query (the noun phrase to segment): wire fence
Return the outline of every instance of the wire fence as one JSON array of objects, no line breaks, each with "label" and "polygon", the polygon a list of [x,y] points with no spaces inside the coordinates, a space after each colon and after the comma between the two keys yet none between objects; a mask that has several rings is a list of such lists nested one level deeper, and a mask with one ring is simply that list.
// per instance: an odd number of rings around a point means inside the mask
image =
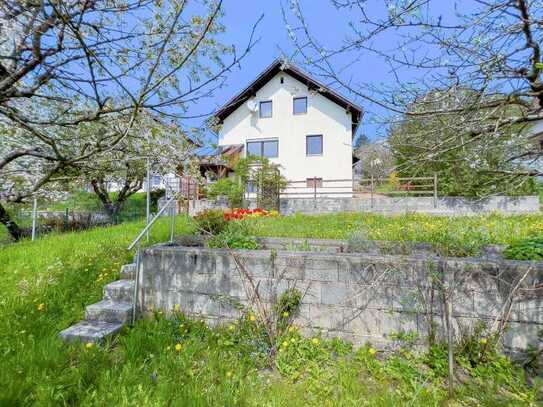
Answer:
[{"label": "wire fence", "polygon": [[[16,210],[11,212],[12,219],[20,228],[24,237],[30,238],[34,240],[42,236],[52,232],[69,232],[88,229],[101,226],[106,226],[144,219],[146,215],[145,208],[128,208],[123,210],[116,215],[112,216],[106,212],[102,208],[90,209],[77,209],[65,208],[61,210],[41,210],[37,204],[35,207]],[[0,231],[0,244],[6,244],[12,241],[12,240],[4,226]]]}]

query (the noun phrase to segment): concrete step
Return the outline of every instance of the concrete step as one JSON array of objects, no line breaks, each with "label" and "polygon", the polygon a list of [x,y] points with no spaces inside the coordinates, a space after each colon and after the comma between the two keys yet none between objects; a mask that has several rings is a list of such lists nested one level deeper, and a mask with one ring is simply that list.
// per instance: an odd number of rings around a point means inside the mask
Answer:
[{"label": "concrete step", "polygon": [[99,302],[86,307],[85,318],[88,321],[99,321],[115,323],[126,323],[131,319],[132,313],[132,303],[126,302],[120,302],[108,300],[103,300]]},{"label": "concrete step", "polygon": [[82,321],[60,332],[59,336],[65,341],[71,341],[92,342],[94,343],[103,341],[108,336],[118,333],[124,325],[123,323],[116,323],[100,321]]},{"label": "concrete step", "polygon": [[126,279],[121,279],[108,284],[104,288],[104,299],[107,300],[122,302],[132,302],[134,292],[134,287],[135,281]]},{"label": "concrete step", "polygon": [[122,279],[127,279],[132,280],[135,278],[135,274],[136,264],[134,263],[129,263],[131,264],[126,264],[121,266],[121,269],[120,274]]}]

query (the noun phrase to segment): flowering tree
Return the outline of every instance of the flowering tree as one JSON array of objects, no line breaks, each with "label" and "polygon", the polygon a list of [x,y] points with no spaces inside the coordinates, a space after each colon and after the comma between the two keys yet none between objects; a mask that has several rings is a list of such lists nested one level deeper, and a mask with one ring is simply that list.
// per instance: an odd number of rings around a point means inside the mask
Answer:
[{"label": "flowering tree", "polygon": [[[225,29],[219,22],[222,12],[222,0],[172,0],[163,2],[152,0],[100,0],[86,1],[46,0],[38,2],[23,2],[16,0],[5,0],[0,3],[0,123],[1,127],[0,164],[1,203],[22,202],[55,182],[68,179],[78,167],[95,160],[103,154],[111,154],[130,134],[142,110],[159,117],[166,117],[179,122],[187,118],[206,114],[210,112],[193,112],[191,108],[202,98],[211,96],[214,90],[223,85],[226,75],[252,48],[254,41],[251,33],[246,46],[239,55],[232,46],[226,46],[217,41],[217,36]],[[84,124],[104,120],[111,115],[123,115],[122,128],[91,134],[85,132]],[[17,238],[16,229],[3,207],[0,221],[9,227],[13,237]]]},{"label": "flowering tree", "polygon": [[[153,173],[162,175],[176,173],[179,165],[188,159],[197,143],[174,124],[168,125],[147,114],[141,114],[134,123],[128,136],[110,150],[101,154],[98,159],[91,162],[84,162],[76,167],[78,173],[77,182],[86,186],[90,185],[101,202],[106,213],[113,219],[117,217],[127,199],[142,188],[146,176],[147,164],[149,164]],[[93,135],[109,131],[114,132],[122,131],[125,125],[123,116],[118,116],[106,123],[100,122],[92,123],[86,131],[91,131]]]},{"label": "flowering tree", "polygon": [[[347,35],[340,44],[333,44],[319,35],[322,30],[309,22],[299,0],[289,0],[284,10],[285,20],[298,58],[307,68],[330,84],[357,96],[375,108],[377,117],[390,127],[415,118],[431,121],[443,120],[447,122],[447,132],[438,137],[424,136],[425,131],[436,132],[436,127],[421,128],[419,134],[426,151],[413,154],[405,165],[427,160],[429,152],[433,161],[446,163],[452,150],[460,152],[473,143],[484,149],[492,150],[498,139],[525,144],[533,124],[543,120],[543,56],[541,50],[543,35],[543,2],[529,0],[465,1],[460,8],[457,3],[438,0],[332,0],[331,4],[344,18]],[[541,175],[534,164],[543,156],[543,150],[528,151],[514,146],[505,150],[499,165],[488,168],[483,160],[472,162],[484,169],[505,176],[518,185],[526,182],[526,178]],[[367,64],[370,57],[389,67],[390,80],[381,86],[364,82],[364,75],[358,75],[360,64]],[[431,92],[439,91],[443,95],[449,95],[458,89],[470,89],[470,98],[460,97],[457,103],[436,103],[436,99],[424,98]],[[531,160],[531,168],[508,165],[519,160]]]},{"label": "flowering tree", "polygon": [[[471,137],[456,134],[460,126],[469,126],[473,121],[482,124],[495,122],[488,109],[460,111],[453,116],[447,115],[407,115],[392,127],[389,139],[397,170],[403,177],[431,176],[435,173],[439,177],[438,187],[441,194],[449,196],[486,196],[498,193],[505,193],[509,195],[529,194],[534,192],[534,178],[519,176],[517,174],[528,172],[526,160],[510,159],[510,157],[521,157],[533,150],[533,146],[522,132],[522,125],[504,127],[494,133],[492,137]],[[447,92],[430,92],[422,99],[411,106],[410,111],[414,112],[430,108],[437,110],[453,109],[472,103],[474,98],[479,98],[476,92],[466,89],[452,89]],[[458,138],[464,139],[462,145],[458,148]],[[504,117],[514,113],[501,112]],[[504,108],[513,109],[509,106]]]}]

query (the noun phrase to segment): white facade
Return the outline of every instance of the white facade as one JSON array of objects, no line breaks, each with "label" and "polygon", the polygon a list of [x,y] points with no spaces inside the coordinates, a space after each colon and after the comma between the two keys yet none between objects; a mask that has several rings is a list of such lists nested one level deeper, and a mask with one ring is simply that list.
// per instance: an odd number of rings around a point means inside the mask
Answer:
[{"label": "white facade", "polygon": [[[351,113],[328,98],[315,91],[309,91],[307,86],[285,72],[280,72],[257,91],[252,103],[258,107],[262,101],[272,101],[272,117],[260,118],[259,110],[253,113],[245,102],[223,120],[223,125],[219,132],[219,146],[243,144],[245,156],[247,152],[247,142],[258,140],[276,139],[278,143],[278,156],[269,159],[280,166],[281,173],[291,182],[285,193],[292,196],[309,197],[315,192],[312,183],[308,184],[308,179],[315,177],[322,180],[317,182],[317,196],[350,196],[352,192],[352,154],[353,122]],[[322,135],[322,154],[307,155],[306,138],[312,135]],[[307,96],[307,114],[294,114],[293,99]]]}]

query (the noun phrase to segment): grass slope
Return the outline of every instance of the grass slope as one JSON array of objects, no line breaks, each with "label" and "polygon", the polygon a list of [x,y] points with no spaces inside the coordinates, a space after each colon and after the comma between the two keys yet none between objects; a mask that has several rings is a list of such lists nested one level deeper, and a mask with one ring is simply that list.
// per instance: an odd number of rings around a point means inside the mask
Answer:
[{"label": "grass slope", "polygon": [[[299,406],[358,406],[439,405],[446,399],[445,382],[446,355],[441,347],[434,349],[432,355],[417,356],[407,351],[381,362],[369,346],[353,352],[345,342],[302,338],[295,330],[281,339],[281,350],[272,370],[267,366],[262,352],[263,344],[258,325],[246,318],[238,324],[213,330],[198,322],[186,320],[179,314],[172,319],[157,313],[154,319],[143,320],[103,347],[61,343],[57,337],[59,331],[82,317],[85,305],[99,301],[104,284],[118,278],[119,265],[130,261],[133,254],[126,251],[127,246],[141,228],[142,223],[127,223],[122,225],[83,232],[47,236],[35,242],[26,241],[0,248],[0,384],[0,405],[37,405],[232,406],[238,405]],[[498,356],[475,366],[465,362],[474,378],[458,388],[457,405],[535,405],[535,391],[528,388],[519,372],[504,358]],[[164,241],[168,235],[168,224],[162,221],[152,233],[153,241]],[[178,219],[176,233],[191,233],[193,229],[188,220]],[[290,220],[276,220],[279,224]]]},{"label": "grass slope", "polygon": [[375,240],[411,241],[432,243],[445,254],[462,256],[474,254],[484,245],[493,244],[512,244],[524,239],[543,235],[543,214],[525,215],[507,215],[492,214],[483,216],[463,217],[449,217],[414,214],[387,216],[373,214],[339,213],[330,215],[304,215],[300,214],[276,218],[254,218],[250,222],[256,235],[264,237],[291,237],[333,239],[346,239],[355,234],[360,238]]}]

